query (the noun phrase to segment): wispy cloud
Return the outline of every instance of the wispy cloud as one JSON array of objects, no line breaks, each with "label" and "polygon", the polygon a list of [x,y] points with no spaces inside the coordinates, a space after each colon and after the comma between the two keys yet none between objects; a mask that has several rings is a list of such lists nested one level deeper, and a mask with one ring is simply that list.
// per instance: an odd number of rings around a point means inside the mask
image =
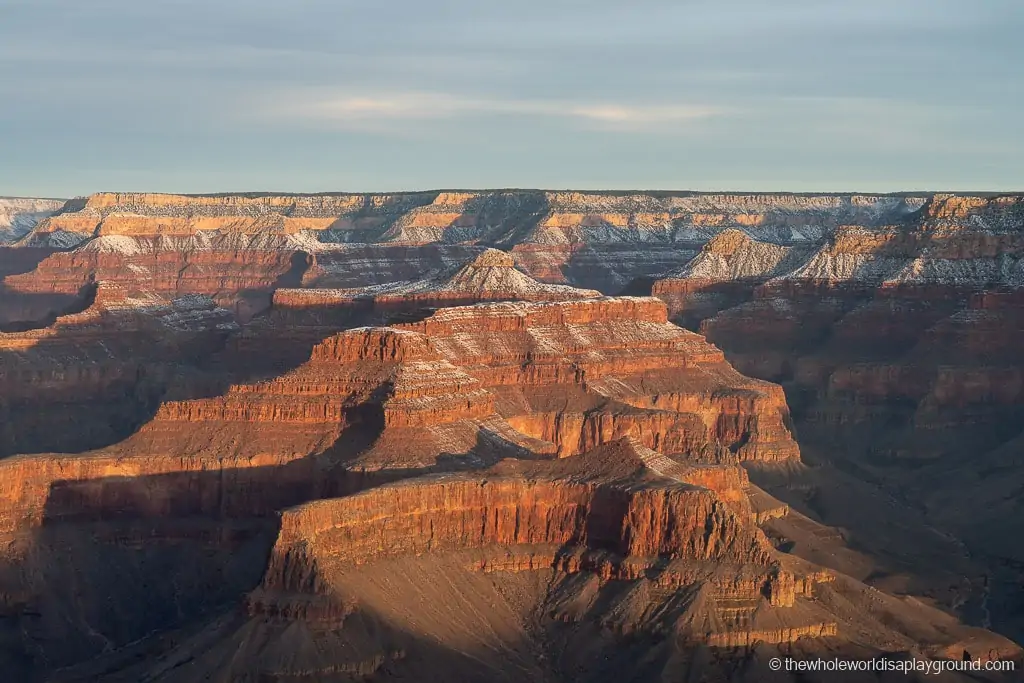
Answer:
[{"label": "wispy cloud", "polygon": [[337,127],[361,130],[381,130],[389,128],[389,124],[486,116],[542,117],[573,120],[589,127],[626,131],[642,131],[686,124],[721,115],[726,111],[717,106],[689,104],[627,104],[611,102],[574,102],[557,100],[480,98],[428,92],[402,92],[336,96],[290,96],[282,99],[287,103],[270,105],[263,112],[275,118],[302,119],[330,124]]}]

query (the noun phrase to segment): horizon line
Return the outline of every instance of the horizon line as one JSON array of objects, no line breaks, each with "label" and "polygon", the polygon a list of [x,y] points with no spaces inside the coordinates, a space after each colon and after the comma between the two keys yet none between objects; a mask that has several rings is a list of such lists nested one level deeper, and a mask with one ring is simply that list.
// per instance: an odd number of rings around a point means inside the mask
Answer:
[{"label": "horizon line", "polygon": [[957,196],[991,196],[1024,195],[1024,189],[1012,190],[982,190],[918,189],[879,191],[848,190],[810,191],[788,190],[740,190],[644,189],[637,188],[631,189],[511,187],[484,187],[480,188],[464,187],[439,187],[423,189],[372,190],[368,191],[357,190],[297,191],[247,190],[200,192],[181,192],[154,190],[99,190],[67,197],[32,195],[0,195],[0,199],[70,201],[104,194],[181,196],[186,197],[227,197],[232,196],[267,197],[271,196],[294,197],[316,197],[397,194],[484,193],[503,192],[544,193],[570,192],[595,195],[636,194],[679,196],[692,195],[737,195],[839,196],[850,195],[865,195],[899,197],[912,197],[945,194]]}]

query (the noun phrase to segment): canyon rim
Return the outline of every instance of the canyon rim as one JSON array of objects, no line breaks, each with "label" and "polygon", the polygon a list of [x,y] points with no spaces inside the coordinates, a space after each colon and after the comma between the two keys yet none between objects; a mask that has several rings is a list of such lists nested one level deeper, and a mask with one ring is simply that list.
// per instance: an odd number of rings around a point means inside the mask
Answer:
[{"label": "canyon rim", "polygon": [[771,668],[773,658],[973,662],[1001,667],[943,674],[937,681],[1020,681],[1024,613],[1024,194],[909,193],[888,195],[495,190],[433,192],[198,195],[103,193],[68,200],[0,199],[0,665],[18,681],[185,682],[400,681],[888,681],[875,673],[799,675]]}]

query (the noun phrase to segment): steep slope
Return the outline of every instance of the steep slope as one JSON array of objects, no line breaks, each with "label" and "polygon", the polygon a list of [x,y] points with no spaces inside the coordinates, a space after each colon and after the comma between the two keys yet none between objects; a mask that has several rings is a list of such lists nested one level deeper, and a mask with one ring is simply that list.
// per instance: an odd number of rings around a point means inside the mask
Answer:
[{"label": "steep slope", "polygon": [[754,286],[799,266],[814,248],[813,244],[778,244],[754,239],[741,229],[727,229],[708,240],[697,255],[677,272],[654,282],[650,292],[668,303],[675,319],[686,326],[695,327],[703,320],[726,308],[737,305],[750,298]]},{"label": "steep slope", "polygon": [[[744,468],[794,466],[800,456],[786,426],[786,407],[779,387],[739,376],[703,338],[668,323],[666,306],[655,298],[604,298],[566,302],[481,304],[443,309],[417,322],[336,332],[315,346],[305,362],[279,376],[238,384],[208,373],[180,375],[149,421],[124,441],[81,455],[16,456],[0,462],[0,515],[6,542],[4,639],[36,671],[98,659],[61,672],[59,679],[112,680],[284,680],[374,673],[385,680],[433,664],[442,673],[470,680],[492,679],[508,666],[553,677],[579,667],[583,652],[612,653],[624,643],[648,643],[654,667],[670,667],[701,644],[717,648],[811,640],[808,653],[837,637],[859,655],[896,646],[922,648],[930,656],[1013,657],[1015,646],[985,632],[965,629],[935,611],[871,598],[864,587],[841,578],[841,589],[815,588],[834,580],[833,574],[776,551],[756,525],[786,512],[754,499]],[[735,666],[726,649],[707,671]],[[194,622],[207,623],[191,634],[163,635]],[[430,608],[429,595],[454,597],[446,606]],[[107,303],[106,309],[138,311],[135,302]]]},{"label": "steep slope", "polygon": [[[624,435],[694,453],[701,462],[728,464],[724,475],[698,478],[721,490],[726,503],[740,505],[743,477],[731,462],[798,457],[782,423],[785,407],[773,386],[740,378],[697,336],[668,324],[664,305],[655,299],[596,299],[576,302],[489,304],[443,310],[424,322],[388,328],[362,328],[332,334],[312,348],[306,361],[276,377],[238,382],[234,368],[216,358],[233,354],[230,346],[198,360],[194,371],[177,371],[150,419],[122,441],[79,455],[21,455],[1,460],[0,518],[5,535],[8,567],[0,574],[10,598],[4,605],[18,653],[58,667],[202,615],[251,587],[274,538],[274,513],[283,507],[425,472],[479,469],[506,457],[551,459],[597,446]],[[117,322],[117,339],[129,349],[146,348],[146,337],[133,337],[129,320],[142,331],[154,325],[207,329],[200,312],[228,316],[209,302],[194,312],[114,293],[101,285],[95,304],[79,316],[96,341],[71,336],[71,348],[109,350],[100,367],[129,367],[102,321]],[[31,350],[70,324],[62,319],[56,327],[10,338]],[[550,422],[566,425],[550,441],[529,431]],[[666,404],[655,409],[628,405],[654,403],[649,391],[664,395]],[[563,411],[544,403],[533,418],[529,402],[564,402]],[[74,384],[55,385],[55,391],[71,396]],[[152,356],[129,357],[149,366]],[[670,373],[655,384],[654,371]]]},{"label": "steep slope", "polygon": [[37,302],[26,311],[24,306],[11,301],[12,295],[4,288],[3,279],[9,275],[31,271],[37,264],[56,250],[48,246],[41,247],[13,248],[10,245],[32,230],[39,222],[59,211],[64,205],[64,200],[24,198],[10,198],[0,197],[0,330],[4,328],[10,321],[47,317],[48,310],[39,311],[40,307]]},{"label": "steep slope", "polygon": [[[271,233],[200,233],[179,237],[172,234],[142,235],[104,234],[84,242],[72,250],[55,253],[43,259],[33,271],[7,276],[4,281],[5,297],[24,299],[48,307],[73,305],[92,282],[103,280],[132,288],[143,289],[168,298],[197,294],[213,297],[218,304],[232,310],[244,320],[268,305],[275,286],[298,284],[307,265],[307,257],[289,236]],[[29,312],[22,319],[33,320]]]},{"label": "steep slope", "polygon": [[786,462],[800,457],[786,427],[789,412],[777,387],[743,378],[725,363],[720,351],[699,337],[668,323],[664,303],[650,298],[611,298],[580,302],[530,304],[514,303],[483,304],[470,308],[443,309],[422,321],[399,326],[428,335],[441,354],[457,360],[498,396],[500,413],[520,430],[553,443],[561,455],[574,454],[611,438],[633,433],[647,445],[668,452],[688,452],[694,457]]},{"label": "steep slope", "polygon": [[368,288],[365,293],[375,298],[426,299],[436,298],[437,300],[471,298],[482,300],[557,300],[598,297],[601,293],[594,290],[582,290],[567,286],[541,283],[516,269],[513,255],[494,249],[487,249],[469,263],[446,277],[431,281],[423,281],[408,283],[396,283]]}]

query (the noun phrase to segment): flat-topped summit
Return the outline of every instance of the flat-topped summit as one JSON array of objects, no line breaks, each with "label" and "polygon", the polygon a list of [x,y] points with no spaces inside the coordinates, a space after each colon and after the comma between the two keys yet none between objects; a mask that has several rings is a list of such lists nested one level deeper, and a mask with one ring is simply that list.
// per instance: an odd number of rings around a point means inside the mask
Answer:
[{"label": "flat-topped summit", "polygon": [[482,190],[391,193],[182,195],[134,193],[100,193],[68,202],[59,213],[39,226],[40,237],[63,230],[86,238],[102,234],[139,236],[188,235],[203,231],[292,234],[304,231],[316,233],[326,242],[443,243],[504,243],[523,240],[549,244],[600,237],[602,241],[705,240],[726,228],[747,228],[765,238],[796,241],[819,239],[825,231],[845,223],[873,226],[896,222],[933,202],[946,207],[940,214],[963,218],[993,202],[1005,207],[1014,202],[999,197],[897,196],[844,194],[818,195],[672,192],[556,192],[536,190]]}]

